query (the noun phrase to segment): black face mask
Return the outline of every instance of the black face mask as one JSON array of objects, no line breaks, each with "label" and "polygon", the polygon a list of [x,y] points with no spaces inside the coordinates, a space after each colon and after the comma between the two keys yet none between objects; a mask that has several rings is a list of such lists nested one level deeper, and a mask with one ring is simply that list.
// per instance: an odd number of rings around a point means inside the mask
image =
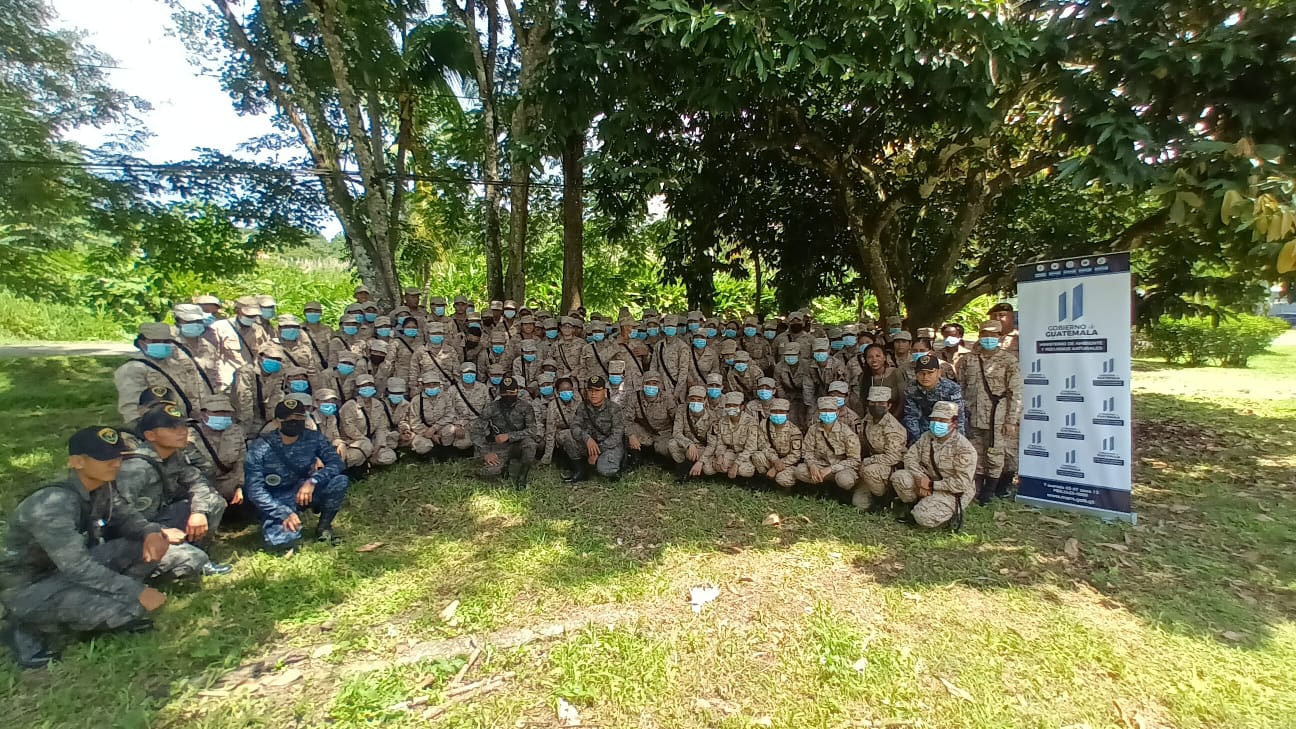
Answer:
[{"label": "black face mask", "polygon": [[370,362],[375,365],[381,365],[385,360],[384,356],[370,356]]},{"label": "black face mask", "polygon": [[499,399],[503,408],[507,410],[512,409],[518,400],[518,396],[515,394],[502,394]]},{"label": "black face mask", "polygon": [[880,420],[888,411],[888,407],[885,405],[873,405],[872,404],[868,405],[868,413],[876,420]]},{"label": "black face mask", "polygon": [[281,422],[280,427],[280,432],[284,435],[291,437],[296,437],[302,435],[305,429],[306,424],[304,420],[286,420]]},{"label": "black face mask", "polygon": [[799,333],[803,331],[803,324],[799,323],[792,323],[789,328],[792,333]]}]

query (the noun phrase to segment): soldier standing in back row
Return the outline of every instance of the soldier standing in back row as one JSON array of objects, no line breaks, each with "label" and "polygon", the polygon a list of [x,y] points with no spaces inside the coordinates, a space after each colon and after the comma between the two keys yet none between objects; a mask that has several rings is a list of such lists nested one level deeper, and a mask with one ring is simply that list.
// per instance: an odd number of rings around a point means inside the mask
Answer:
[{"label": "soldier standing in back row", "polygon": [[1014,473],[1004,469],[1006,451],[1015,453],[1018,446],[1018,430],[1023,404],[1023,379],[1017,357],[1000,347],[1001,323],[992,319],[981,325],[978,342],[971,353],[961,360],[959,377],[969,421],[969,438],[977,452],[976,497],[981,505],[989,504],[992,494],[1004,499],[1010,495]]}]

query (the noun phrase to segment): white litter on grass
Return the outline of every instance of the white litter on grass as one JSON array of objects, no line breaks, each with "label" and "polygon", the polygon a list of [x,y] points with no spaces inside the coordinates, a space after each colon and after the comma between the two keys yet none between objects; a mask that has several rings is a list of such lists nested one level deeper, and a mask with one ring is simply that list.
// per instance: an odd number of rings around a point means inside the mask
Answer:
[{"label": "white litter on grass", "polygon": [[690,588],[689,596],[692,609],[694,613],[700,613],[703,606],[719,597],[720,593],[720,589],[713,585],[701,585]]}]

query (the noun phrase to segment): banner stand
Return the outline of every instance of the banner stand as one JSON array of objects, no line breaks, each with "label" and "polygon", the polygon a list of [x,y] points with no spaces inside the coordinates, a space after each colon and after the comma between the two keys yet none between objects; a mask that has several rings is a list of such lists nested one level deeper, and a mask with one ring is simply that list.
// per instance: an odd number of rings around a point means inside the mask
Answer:
[{"label": "banner stand", "polygon": [[1018,501],[1029,506],[1067,509],[1096,516],[1106,520],[1137,520],[1131,508],[1133,435],[1131,375],[1131,291],[1128,253],[1090,255],[1018,266],[1019,347],[1025,392],[1020,435]]}]

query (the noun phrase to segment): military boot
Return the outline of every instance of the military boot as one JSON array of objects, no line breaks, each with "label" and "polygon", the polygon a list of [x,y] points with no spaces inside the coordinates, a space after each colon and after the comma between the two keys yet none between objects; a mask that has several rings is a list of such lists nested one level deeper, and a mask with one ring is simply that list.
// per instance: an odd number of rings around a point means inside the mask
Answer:
[{"label": "military boot", "polygon": [[1007,499],[1012,498],[1014,489],[1013,487],[1016,476],[1016,472],[1004,471],[1000,476],[995,485],[994,492],[995,497],[1001,499]]},{"label": "military boot", "polygon": [[512,484],[515,490],[524,490],[528,488],[528,481],[531,465],[520,465],[516,471],[512,478]]},{"label": "military boot", "polygon": [[59,658],[58,654],[47,646],[44,637],[40,633],[9,621],[0,631],[0,642],[10,649],[20,667],[27,669],[35,669],[47,666],[50,662]]},{"label": "military boot", "polygon": [[562,479],[567,483],[579,483],[588,480],[589,476],[589,471],[587,462],[582,459],[573,459],[572,468],[572,473]]},{"label": "military boot", "polygon": [[684,484],[690,479],[690,471],[692,467],[692,463],[686,462],[675,464],[675,484]]},{"label": "military boot", "polygon": [[895,522],[915,526],[916,522],[912,514],[914,504],[897,501],[893,509],[895,516]]},{"label": "military boot", "polygon": [[976,500],[979,505],[986,506],[990,504],[995,484],[986,476],[978,473],[974,478],[974,482],[976,490]]}]

